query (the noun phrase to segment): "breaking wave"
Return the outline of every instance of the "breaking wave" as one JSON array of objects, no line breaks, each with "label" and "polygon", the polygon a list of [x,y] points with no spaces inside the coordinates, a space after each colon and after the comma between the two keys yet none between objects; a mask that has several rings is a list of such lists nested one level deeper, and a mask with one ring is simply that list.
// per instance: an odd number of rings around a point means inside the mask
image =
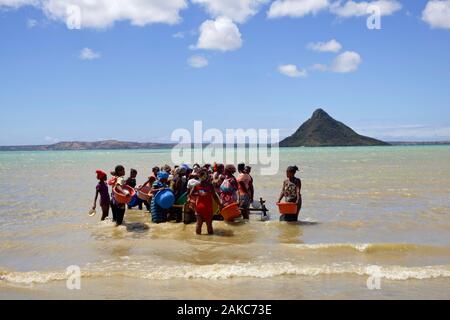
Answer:
[{"label": "breaking wave", "polygon": [[[450,277],[450,265],[410,267],[343,264],[319,265],[296,265],[288,262],[258,264],[252,263],[228,264],[196,265],[162,266],[144,267],[140,264],[125,265],[121,262],[104,266],[99,265],[80,270],[82,278],[126,277],[153,280],[188,279],[201,279],[220,280],[243,277],[266,278],[281,276],[306,276],[337,275],[376,276],[386,280],[430,279],[444,277]],[[47,283],[51,281],[62,281],[67,279],[68,275],[64,272],[44,272],[32,271],[28,272],[0,271],[0,283],[24,284],[26,285]]]}]

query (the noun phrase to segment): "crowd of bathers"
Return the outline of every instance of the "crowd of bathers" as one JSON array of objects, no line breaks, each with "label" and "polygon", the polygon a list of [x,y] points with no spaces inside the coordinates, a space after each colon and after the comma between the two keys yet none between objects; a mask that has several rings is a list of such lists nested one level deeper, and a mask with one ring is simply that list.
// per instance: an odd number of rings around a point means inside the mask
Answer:
[{"label": "crowd of bathers", "polygon": [[[195,164],[191,167],[186,164],[172,167],[166,164],[160,167],[153,167],[151,174],[143,184],[137,185],[137,170],[131,169],[128,178],[124,166],[118,164],[111,173],[111,178],[102,170],[96,171],[98,181],[94,203],[92,210],[96,210],[98,199],[102,212],[101,220],[107,219],[111,208],[112,214],[112,221],[118,226],[123,224],[126,208],[131,209],[136,207],[141,210],[145,207],[149,211],[152,223],[162,223],[170,221],[189,223],[196,222],[196,233],[201,235],[203,223],[206,224],[208,234],[213,234],[213,220],[225,220],[221,213],[224,209],[233,205],[237,207],[239,216],[245,220],[249,220],[250,206],[257,207],[259,203],[254,201],[255,193],[254,180],[251,174],[252,168],[242,163],[237,166],[230,164],[225,165],[216,163],[212,165],[208,164],[203,165]],[[302,204],[301,189],[301,180],[296,177],[298,166],[289,166],[286,171],[286,176],[277,202],[296,204],[295,214],[280,214],[280,221],[297,221]],[[156,199],[159,192],[169,190],[174,204],[169,208],[163,208]],[[122,197],[129,197],[125,202]],[[112,192],[108,191],[111,186]]]}]

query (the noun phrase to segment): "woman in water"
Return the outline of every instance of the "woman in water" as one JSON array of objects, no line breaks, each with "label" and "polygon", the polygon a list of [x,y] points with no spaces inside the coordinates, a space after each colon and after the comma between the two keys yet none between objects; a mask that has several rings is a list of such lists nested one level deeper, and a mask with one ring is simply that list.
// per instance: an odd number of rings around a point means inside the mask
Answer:
[{"label": "woman in water", "polygon": [[151,206],[151,214],[153,223],[161,223],[167,221],[167,211],[159,206],[158,205],[155,200],[155,195],[160,191],[164,189],[168,188],[168,184],[169,173],[165,171],[160,171],[157,175],[157,180],[153,184],[150,193],[152,195]]},{"label": "woman in water", "polygon": [[[126,185],[126,181],[124,177],[125,175],[125,168],[121,165],[116,166],[114,171],[110,172],[113,177],[109,182],[113,189],[116,189],[119,193],[128,194],[130,193],[126,189],[122,188]],[[113,222],[116,222],[116,226],[122,225],[126,209],[125,204],[120,203],[116,200],[115,196],[114,191],[112,193],[111,206],[113,217]]]},{"label": "woman in water", "polygon": [[302,206],[301,186],[302,186],[300,178],[295,177],[296,172],[300,169],[296,166],[289,166],[286,172],[287,178],[284,182],[278,201],[280,203],[284,196],[285,202],[296,203],[297,205],[297,212],[294,216],[293,214],[283,215],[280,216],[280,221],[297,221],[298,219],[299,213]]},{"label": "woman in water", "polygon": [[98,181],[99,181],[96,187],[96,193],[94,203],[92,210],[96,211],[96,205],[99,194],[100,196],[100,206],[102,210],[102,215],[101,220],[103,221],[107,218],[109,214],[110,202],[110,198],[107,184],[104,182],[108,179],[106,173],[101,170],[97,170],[96,172]]},{"label": "woman in water", "polygon": [[225,207],[231,204],[236,203],[238,199],[237,196],[238,184],[236,178],[233,176],[236,172],[236,167],[233,165],[226,165],[224,171],[225,177],[220,187],[220,199],[223,206]]},{"label": "woman in water", "polygon": [[211,180],[215,189],[217,194],[220,194],[220,187],[222,184],[225,178],[224,171],[224,165],[222,164],[214,164],[213,173],[211,176]]},{"label": "woman in water", "polygon": [[196,232],[199,236],[201,234],[203,223],[205,222],[207,226],[207,230],[209,235],[213,235],[213,228],[212,224],[214,211],[213,206],[213,201],[218,202],[220,207],[220,201],[216,193],[212,184],[209,179],[209,175],[207,170],[204,168],[200,170],[199,174],[200,183],[193,188],[191,192],[191,196],[197,197],[196,204],[196,215],[197,221]]}]

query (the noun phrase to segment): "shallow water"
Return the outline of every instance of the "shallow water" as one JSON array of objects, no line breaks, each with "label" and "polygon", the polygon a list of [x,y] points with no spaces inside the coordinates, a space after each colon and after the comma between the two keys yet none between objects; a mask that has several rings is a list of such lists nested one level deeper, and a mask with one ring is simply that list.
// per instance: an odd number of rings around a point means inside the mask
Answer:
[{"label": "shallow water", "polygon": [[[81,298],[178,299],[227,298],[334,299],[450,298],[450,146],[419,146],[413,147],[315,148],[281,149],[280,168],[296,163],[301,169],[304,205],[299,224],[279,223],[275,205],[284,177],[283,169],[275,176],[260,176],[256,165],[253,172],[257,196],[266,199],[270,212],[270,221],[260,221],[259,215],[253,215],[249,223],[237,222],[233,224],[214,222],[215,236],[195,236],[194,225],[172,224],[151,225],[148,212],[131,210],[126,213],[126,225],[116,229],[110,222],[99,222],[99,214],[90,218],[87,213],[92,204],[96,182],[94,171],[99,168],[109,171],[118,163],[138,169],[138,181],[142,183],[152,166],[170,163],[170,150],[132,151],[0,152],[0,159],[0,263],[0,299],[11,298]],[[80,265],[82,273],[82,289],[78,291],[67,290],[65,269],[71,265]],[[381,280],[381,290],[368,290],[366,280],[375,273]]]}]

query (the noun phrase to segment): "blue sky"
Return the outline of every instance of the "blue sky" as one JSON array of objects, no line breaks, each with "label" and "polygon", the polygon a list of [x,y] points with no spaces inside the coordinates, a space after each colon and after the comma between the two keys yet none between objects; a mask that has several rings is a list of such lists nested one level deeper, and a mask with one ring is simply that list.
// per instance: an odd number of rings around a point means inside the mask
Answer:
[{"label": "blue sky", "polygon": [[[109,0],[0,0],[0,145],[45,144],[57,141],[115,139],[134,141],[169,141],[172,130],[179,128],[193,129],[193,120],[204,120],[204,128],[280,128],[282,136],[290,134],[319,107],[363,134],[387,140],[450,140],[450,0],[397,1],[271,0]],[[370,4],[381,10],[381,29],[368,30],[366,22]],[[67,14],[73,14],[67,3],[78,5],[81,25],[67,25]]]}]

